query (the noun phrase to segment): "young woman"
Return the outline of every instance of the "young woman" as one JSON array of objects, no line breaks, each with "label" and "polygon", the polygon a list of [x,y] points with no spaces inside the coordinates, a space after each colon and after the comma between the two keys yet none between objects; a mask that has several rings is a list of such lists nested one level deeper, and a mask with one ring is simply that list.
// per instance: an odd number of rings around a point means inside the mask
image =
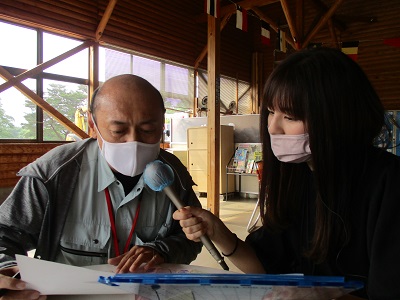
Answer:
[{"label": "young woman", "polygon": [[236,266],[245,272],[288,273],[302,273],[311,275],[337,275],[365,281],[365,288],[355,294],[364,298],[375,299],[400,299],[400,187],[400,158],[374,145],[387,145],[390,138],[383,106],[367,77],[358,64],[338,50],[325,48],[299,51],[289,56],[276,67],[266,82],[261,110],[261,134],[263,146],[263,169],[260,193],[260,208],[263,226],[248,236],[245,242],[241,241],[216,217],[207,211],[188,207],[174,213],[174,218],[178,219],[189,239],[197,240],[202,234],[207,233],[221,251],[226,254]]}]

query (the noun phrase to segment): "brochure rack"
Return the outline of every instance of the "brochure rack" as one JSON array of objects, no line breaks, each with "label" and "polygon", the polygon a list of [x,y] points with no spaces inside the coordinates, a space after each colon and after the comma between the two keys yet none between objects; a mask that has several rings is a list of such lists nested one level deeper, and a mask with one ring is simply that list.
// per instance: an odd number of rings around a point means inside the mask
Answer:
[{"label": "brochure rack", "polygon": [[[257,162],[262,161],[262,151],[260,143],[238,143],[234,153],[230,159],[226,167],[226,184],[228,184],[228,175],[235,175],[239,176],[239,183],[238,192],[241,193],[241,176],[257,176]],[[225,200],[229,199],[228,198],[228,193],[226,193]]]}]

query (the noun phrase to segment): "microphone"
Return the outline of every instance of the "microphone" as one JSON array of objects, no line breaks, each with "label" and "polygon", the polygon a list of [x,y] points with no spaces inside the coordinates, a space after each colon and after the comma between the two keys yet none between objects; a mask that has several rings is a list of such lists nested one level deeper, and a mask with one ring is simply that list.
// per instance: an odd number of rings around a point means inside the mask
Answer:
[{"label": "microphone", "polygon": [[[180,209],[184,207],[184,205],[181,201],[176,194],[174,190],[171,186],[174,180],[174,173],[171,167],[159,160],[156,160],[146,165],[143,175],[144,177],[144,181],[152,190],[157,191],[161,191],[163,190],[177,208]],[[206,234],[200,237],[201,241],[206,248],[216,261],[221,265],[224,270],[229,270],[229,268],[225,262],[224,259],[210,239]]]}]

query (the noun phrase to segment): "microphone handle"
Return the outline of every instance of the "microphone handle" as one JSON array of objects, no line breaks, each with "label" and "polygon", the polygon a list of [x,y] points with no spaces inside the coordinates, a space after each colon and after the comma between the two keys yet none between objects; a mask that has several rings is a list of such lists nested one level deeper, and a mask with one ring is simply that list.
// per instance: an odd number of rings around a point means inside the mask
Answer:
[{"label": "microphone handle", "polygon": [[206,248],[213,257],[221,266],[224,270],[229,270],[229,268],[225,262],[223,257],[216,248],[215,246],[207,235],[204,235],[200,237],[201,241]]},{"label": "microphone handle", "polygon": [[[224,259],[210,239],[207,235],[204,235],[200,237],[200,239],[203,244],[212,256],[221,266],[224,270],[229,270],[229,268],[225,262]],[[173,190],[171,186],[166,186],[164,190],[166,194],[177,208],[180,209],[184,207],[184,206],[181,202],[181,201]]]}]

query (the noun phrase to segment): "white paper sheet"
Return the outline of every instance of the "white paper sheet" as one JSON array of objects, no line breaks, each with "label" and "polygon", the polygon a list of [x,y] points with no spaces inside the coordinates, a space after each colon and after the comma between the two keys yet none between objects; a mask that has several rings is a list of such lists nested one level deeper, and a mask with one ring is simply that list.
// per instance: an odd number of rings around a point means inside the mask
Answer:
[{"label": "white paper sheet", "polygon": [[16,255],[17,262],[21,275],[21,279],[28,283],[28,288],[36,290],[45,295],[60,295],[115,294],[136,294],[139,288],[139,284],[132,284],[132,289],[128,290],[124,290],[111,286],[98,283],[99,276],[111,276],[115,275],[112,271],[112,266],[105,265],[101,268],[95,270],[82,267],[78,267],[57,263],[41,260],[20,255]]}]

